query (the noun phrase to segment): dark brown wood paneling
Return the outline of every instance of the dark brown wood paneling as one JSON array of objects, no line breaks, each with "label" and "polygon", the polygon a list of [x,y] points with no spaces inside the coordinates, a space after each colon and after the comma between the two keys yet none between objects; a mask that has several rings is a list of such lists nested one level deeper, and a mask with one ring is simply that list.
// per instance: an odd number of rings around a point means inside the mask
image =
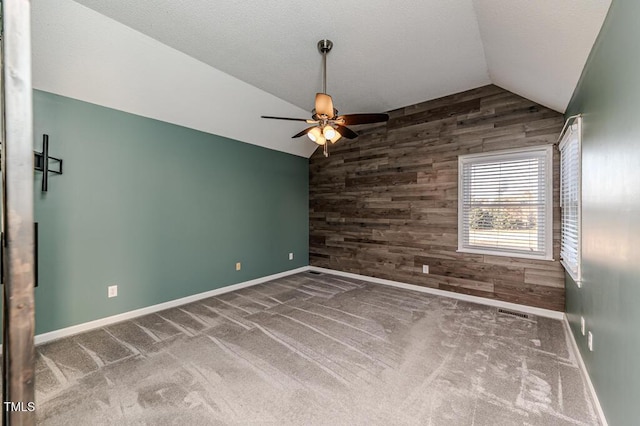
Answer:
[{"label": "dark brown wood paneling", "polygon": [[[316,266],[556,310],[564,310],[564,274],[558,261],[544,261],[461,253],[457,253],[457,161],[459,155],[555,143],[563,124],[561,114],[495,86],[491,85],[391,111],[389,123],[359,129],[360,137],[354,140],[342,140],[330,147],[330,156],[325,158],[319,149],[310,159],[310,263]],[[554,258],[559,259],[558,154],[554,152]],[[423,264],[430,265],[430,274],[422,274]]]}]

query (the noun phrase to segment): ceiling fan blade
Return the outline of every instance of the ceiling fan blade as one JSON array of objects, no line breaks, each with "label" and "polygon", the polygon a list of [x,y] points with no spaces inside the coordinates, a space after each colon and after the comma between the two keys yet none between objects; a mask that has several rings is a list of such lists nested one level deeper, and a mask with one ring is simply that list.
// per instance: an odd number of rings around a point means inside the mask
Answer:
[{"label": "ceiling fan blade", "polygon": [[340,124],[347,125],[352,125],[367,124],[388,121],[389,119],[389,115],[385,113],[366,113],[364,114],[350,114],[339,116],[335,120],[340,122]]},{"label": "ceiling fan blade", "polygon": [[310,121],[308,119],[296,118],[283,117],[267,116],[261,116],[261,118],[270,119],[284,120],[293,121],[301,121],[306,122]]},{"label": "ceiling fan blade", "polygon": [[312,126],[300,132],[293,136],[291,137],[293,138],[297,138],[307,134],[308,133],[313,129],[317,127],[318,126]]},{"label": "ceiling fan blade", "polygon": [[336,125],[336,130],[344,137],[348,139],[353,139],[358,137],[358,134],[352,130],[344,126],[340,125]]},{"label": "ceiling fan blade", "polygon": [[333,118],[334,114],[334,109],[332,100],[331,96],[324,93],[317,93],[315,101],[315,108],[316,114],[321,115],[325,115],[329,118]]}]

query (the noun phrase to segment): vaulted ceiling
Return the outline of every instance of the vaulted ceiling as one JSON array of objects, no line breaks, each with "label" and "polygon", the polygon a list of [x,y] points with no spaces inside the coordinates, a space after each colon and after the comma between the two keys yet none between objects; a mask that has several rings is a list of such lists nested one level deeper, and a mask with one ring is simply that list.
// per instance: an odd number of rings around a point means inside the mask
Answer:
[{"label": "vaulted ceiling", "polygon": [[[216,1],[204,0],[76,0],[81,4],[97,12],[239,80],[300,108],[305,113],[313,108],[314,93],[321,91],[321,57],[316,48],[317,40],[328,38],[336,44],[328,57],[328,91],[341,113],[385,111],[492,83],[561,112],[566,108],[612,0],[391,0],[349,1],[326,0],[320,3],[300,0],[275,0],[270,2],[223,0]],[[263,114],[276,115],[291,114],[293,110],[272,104]],[[271,122],[266,129],[280,124]]]}]

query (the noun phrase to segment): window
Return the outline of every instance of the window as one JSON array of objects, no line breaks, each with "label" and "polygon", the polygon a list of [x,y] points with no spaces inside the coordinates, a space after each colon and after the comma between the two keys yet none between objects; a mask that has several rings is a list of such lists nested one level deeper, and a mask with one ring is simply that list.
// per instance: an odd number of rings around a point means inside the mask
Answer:
[{"label": "window", "polygon": [[459,201],[458,212],[459,220],[458,251],[463,252],[552,260],[552,146],[530,148],[459,156]]},{"label": "window", "polygon": [[580,163],[581,151],[581,118],[577,117],[573,124],[569,126],[562,138],[559,146],[561,167],[560,184],[561,228],[561,263],[576,283],[579,285],[581,274],[580,268],[581,258],[580,234],[581,230],[581,167]]}]

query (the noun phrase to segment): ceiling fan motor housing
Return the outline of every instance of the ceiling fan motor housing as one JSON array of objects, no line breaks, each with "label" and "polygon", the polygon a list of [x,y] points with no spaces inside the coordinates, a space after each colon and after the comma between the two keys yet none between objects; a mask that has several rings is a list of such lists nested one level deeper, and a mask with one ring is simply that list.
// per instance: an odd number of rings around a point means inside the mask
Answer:
[{"label": "ceiling fan motor housing", "polygon": [[320,40],[317,45],[319,52],[323,54],[326,53],[330,52],[333,46],[333,42],[331,40],[323,39],[325,40]]}]

